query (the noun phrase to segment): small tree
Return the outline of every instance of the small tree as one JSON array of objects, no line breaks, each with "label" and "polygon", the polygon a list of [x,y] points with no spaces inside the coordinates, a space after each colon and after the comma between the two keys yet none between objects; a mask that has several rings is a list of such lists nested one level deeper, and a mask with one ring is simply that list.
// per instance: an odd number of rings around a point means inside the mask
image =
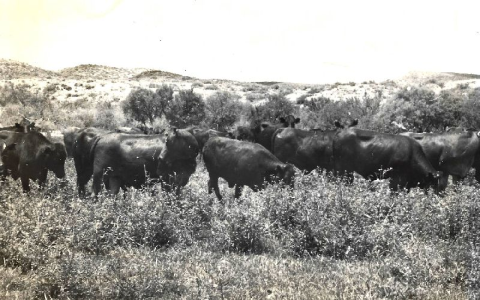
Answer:
[{"label": "small tree", "polygon": [[227,91],[219,91],[214,94],[208,97],[206,103],[205,110],[206,108],[206,119],[209,127],[213,127],[219,130],[225,130],[239,120],[245,107],[245,106],[237,100],[241,97],[239,95],[231,93]]},{"label": "small tree", "polygon": [[480,129],[480,120],[478,117],[480,114],[480,88],[477,88],[471,92],[467,95],[467,99],[462,103],[461,111],[462,117],[461,123],[462,127]]},{"label": "small tree", "polygon": [[267,95],[267,100],[265,104],[260,105],[256,107],[256,118],[255,122],[257,123],[263,121],[267,121],[274,122],[277,118],[285,116],[290,114],[294,114],[296,110],[292,102],[287,99],[284,94],[279,93],[277,94],[271,94]]},{"label": "small tree", "polygon": [[179,128],[184,128],[190,125],[196,125],[205,120],[205,103],[203,99],[200,95],[194,93],[193,90],[181,90],[174,98],[168,106],[165,111],[166,117],[170,124]]},{"label": "small tree", "polygon": [[391,122],[395,121],[404,125],[408,130],[420,132],[427,131],[431,131],[443,127],[443,121],[441,118],[439,102],[433,91],[424,88],[412,87],[402,89],[396,94],[392,100],[383,105],[376,119],[379,128],[383,127],[386,132],[390,126]]},{"label": "small tree", "polygon": [[173,90],[171,86],[163,85],[154,92],[148,89],[141,88],[131,91],[123,105],[123,112],[129,117],[140,122],[144,125],[148,122],[151,124],[165,112],[166,108],[173,98]]},{"label": "small tree", "polygon": [[118,106],[111,105],[113,104],[109,102],[104,102],[99,105],[96,110],[95,115],[94,126],[103,128],[108,130],[112,130],[120,126],[123,126],[125,122],[125,118],[121,110]]}]

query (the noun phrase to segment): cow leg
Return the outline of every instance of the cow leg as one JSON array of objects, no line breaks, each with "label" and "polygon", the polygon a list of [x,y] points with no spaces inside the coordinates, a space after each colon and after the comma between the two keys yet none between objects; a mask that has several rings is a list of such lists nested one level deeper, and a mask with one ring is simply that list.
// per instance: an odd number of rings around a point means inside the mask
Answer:
[{"label": "cow leg", "polygon": [[447,187],[449,174],[446,172],[444,172],[439,179],[438,187],[438,191],[444,191],[446,188]]},{"label": "cow leg", "polygon": [[233,196],[237,199],[241,196],[242,192],[242,190],[243,186],[239,185],[236,185],[235,188],[235,196]]},{"label": "cow leg", "polygon": [[47,175],[48,171],[46,170],[42,170],[38,179],[39,187],[42,188],[43,188],[47,178]]},{"label": "cow leg", "polygon": [[119,178],[111,176],[109,176],[109,184],[108,188],[109,192],[111,195],[115,195],[119,193],[119,191],[122,186],[121,180]]},{"label": "cow leg", "polygon": [[464,177],[459,176],[455,175],[452,175],[453,183],[455,185],[457,185],[463,181]]},{"label": "cow leg", "polygon": [[29,182],[29,178],[26,176],[21,176],[22,187],[24,192],[28,192],[30,191]]},{"label": "cow leg", "polygon": [[212,189],[214,190],[216,195],[219,200],[222,200],[222,197],[219,190],[218,183],[218,177],[215,177],[211,176],[208,182],[208,191],[209,195],[212,191]]},{"label": "cow leg", "polygon": [[103,174],[102,170],[94,172],[93,177],[93,186],[94,194],[97,195],[99,194],[101,190],[101,186],[102,182]]},{"label": "cow leg", "polygon": [[480,167],[478,167],[477,169],[476,167],[475,174],[475,178],[478,183],[480,183]]},{"label": "cow leg", "polygon": [[87,167],[82,169],[80,165],[77,169],[77,165],[76,164],[77,176],[77,184],[78,192],[81,197],[85,196],[86,190],[85,192],[85,187],[92,176],[93,172],[93,170],[91,167]]}]

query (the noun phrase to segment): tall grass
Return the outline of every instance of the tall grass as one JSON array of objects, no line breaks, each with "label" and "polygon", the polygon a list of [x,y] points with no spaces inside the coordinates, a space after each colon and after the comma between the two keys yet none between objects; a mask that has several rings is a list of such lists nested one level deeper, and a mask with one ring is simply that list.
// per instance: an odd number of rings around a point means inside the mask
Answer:
[{"label": "tall grass", "polygon": [[370,183],[359,178],[351,187],[318,172],[298,176],[295,190],[284,189],[275,184],[256,194],[247,188],[240,200],[233,200],[233,190],[223,184],[219,187],[227,200],[222,204],[206,191],[207,173],[201,164],[180,197],[164,193],[157,187],[140,190],[128,190],[125,196],[80,199],[76,196],[73,164],[70,160],[67,164],[68,185],[61,189],[52,177],[44,190],[34,189],[28,196],[21,192],[20,183],[9,180],[0,185],[0,298],[37,298],[133,299],[148,298],[187,299],[197,298],[236,299],[294,298],[301,299],[367,299],[390,298],[459,299],[474,298],[479,291],[480,270],[479,261],[480,208],[478,186],[466,185],[447,189],[445,197],[413,189],[410,193],[392,194],[384,182]]}]

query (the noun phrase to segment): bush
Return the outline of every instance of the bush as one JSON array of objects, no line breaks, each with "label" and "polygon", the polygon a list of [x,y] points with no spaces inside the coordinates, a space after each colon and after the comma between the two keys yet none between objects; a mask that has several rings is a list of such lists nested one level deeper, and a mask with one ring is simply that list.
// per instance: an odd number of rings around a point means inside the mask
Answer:
[{"label": "bush", "polygon": [[[13,105],[20,105],[16,107],[17,111],[17,118],[19,114],[35,120],[42,118],[54,118],[56,114],[53,114],[51,101],[48,98],[52,93],[51,89],[45,88],[40,94],[39,92],[35,93],[30,92],[30,86],[25,84],[15,85],[12,83],[7,83],[6,85],[0,88],[0,106]],[[2,118],[8,117],[2,114]]]},{"label": "bush", "polygon": [[205,86],[205,90],[218,90],[218,86],[214,84],[210,84],[210,85]]},{"label": "bush", "polygon": [[433,91],[424,88],[414,87],[408,87],[399,90],[392,100],[385,103],[376,117],[376,122],[379,128],[381,128],[385,131],[389,131],[391,122],[395,121],[404,125],[409,131],[424,132],[434,131],[444,127],[443,121],[441,118],[441,108],[438,100]]},{"label": "bush", "polygon": [[256,100],[260,100],[265,98],[267,97],[263,94],[259,93],[247,93],[246,96],[245,96],[248,101],[252,102]]},{"label": "bush", "polygon": [[192,83],[191,87],[192,89],[194,88],[198,88],[196,87],[200,88],[204,86],[205,85],[201,82],[199,81],[195,81],[197,82]]},{"label": "bush", "polygon": [[294,114],[296,110],[292,102],[286,98],[284,94],[268,94],[267,97],[267,101],[263,104],[259,105],[255,107],[256,111],[256,118],[255,122],[258,123],[265,121],[275,122],[279,117],[283,117],[290,114]]},{"label": "bush", "polygon": [[109,130],[113,130],[117,128],[125,125],[125,118],[123,113],[121,109],[117,106],[112,105],[112,103],[108,102],[104,102],[97,106],[95,117],[93,126],[103,128]]},{"label": "bush", "polygon": [[303,120],[302,124],[307,128],[334,129],[334,122],[338,120],[343,124],[348,124],[354,119],[359,119],[360,127],[373,129],[373,118],[379,111],[381,99],[377,97],[370,97],[366,96],[362,99],[352,98],[341,101],[334,101],[326,97],[313,98],[309,100],[303,100],[303,105],[304,107],[301,118]]},{"label": "bush", "polygon": [[151,125],[156,118],[160,118],[173,98],[173,89],[171,86],[163,85],[154,92],[148,89],[140,88],[132,90],[123,104],[123,110],[126,115],[134,120],[138,121],[145,125],[148,121]]},{"label": "bush", "polygon": [[480,88],[476,88],[476,89],[469,93],[466,100],[462,102],[461,113],[461,125],[467,128],[471,128],[480,129],[480,120],[478,116],[480,112]]},{"label": "bush", "polygon": [[203,99],[200,95],[194,93],[193,90],[181,90],[168,105],[168,109],[166,111],[166,117],[170,124],[179,128],[184,128],[190,125],[197,125],[204,121],[205,117],[205,103]]},{"label": "bush", "polygon": [[238,121],[246,109],[246,106],[237,100],[241,97],[240,96],[226,91],[219,91],[214,94],[208,97],[206,103],[205,109],[206,113],[206,122],[210,128],[215,128],[222,131],[226,131],[230,127],[237,121]]}]

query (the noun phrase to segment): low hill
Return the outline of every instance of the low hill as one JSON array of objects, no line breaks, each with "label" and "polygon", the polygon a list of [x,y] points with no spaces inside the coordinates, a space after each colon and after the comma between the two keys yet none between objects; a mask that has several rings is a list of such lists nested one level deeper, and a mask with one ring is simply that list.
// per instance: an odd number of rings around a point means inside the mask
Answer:
[{"label": "low hill", "polygon": [[59,75],[55,72],[46,70],[24,63],[12,60],[4,59],[0,59],[0,80],[6,80],[35,77],[38,78],[56,77]]},{"label": "low hill", "polygon": [[[178,79],[182,79],[184,76],[174,73],[158,70],[146,70],[133,77],[136,79],[155,79],[159,78]],[[187,79],[195,79],[191,77],[190,77]]]},{"label": "low hill", "polygon": [[58,72],[61,76],[70,79],[118,79],[127,79],[131,78],[135,76],[139,73],[145,72],[148,69],[142,69],[138,68],[134,69],[130,69],[113,67],[91,64],[83,64],[71,68],[67,68],[63,69]]}]

